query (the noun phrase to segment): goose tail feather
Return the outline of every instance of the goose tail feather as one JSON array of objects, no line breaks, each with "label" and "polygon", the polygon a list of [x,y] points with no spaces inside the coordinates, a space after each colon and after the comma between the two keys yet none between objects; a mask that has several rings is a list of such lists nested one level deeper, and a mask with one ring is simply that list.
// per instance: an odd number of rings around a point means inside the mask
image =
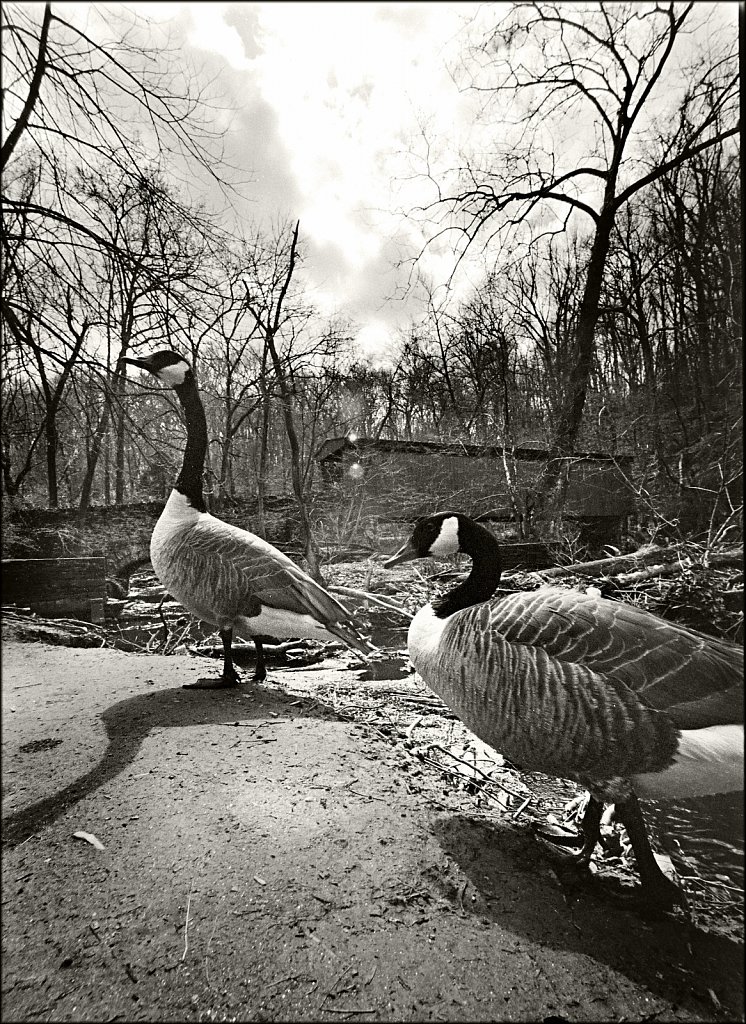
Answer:
[{"label": "goose tail feather", "polygon": [[324,625],[326,630],[337,637],[356,653],[366,656],[361,661],[367,661],[369,655],[377,649],[352,629],[338,623],[334,623]]}]

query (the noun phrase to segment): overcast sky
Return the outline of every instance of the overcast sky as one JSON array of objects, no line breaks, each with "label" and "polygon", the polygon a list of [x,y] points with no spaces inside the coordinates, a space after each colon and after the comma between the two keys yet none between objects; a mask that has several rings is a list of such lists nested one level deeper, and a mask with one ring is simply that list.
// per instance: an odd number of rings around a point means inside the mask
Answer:
[{"label": "overcast sky", "polygon": [[[434,199],[434,188],[412,172],[423,168],[416,155],[424,152],[422,126],[429,142],[444,143],[452,161],[465,141],[475,141],[475,93],[458,91],[448,71],[463,48],[463,28],[482,10],[493,25],[508,5],[467,3],[128,3],[127,7],[151,21],[154,43],[167,31],[171,43],[211,86],[222,108],[215,117],[226,130],[226,154],[247,181],[245,215],[266,225],[280,218],[299,219],[307,257],[305,269],[314,300],[324,313],[345,313],[359,324],[358,342],[361,353],[384,355],[391,339],[421,307],[401,296],[408,279],[408,270],[396,264],[420,252],[424,239],[414,219],[402,214]],[[428,248],[419,267],[437,285],[446,281],[454,261],[446,246]],[[736,31],[738,5],[733,3],[703,4],[700,11],[717,7],[714,31]],[[556,154],[572,161],[572,138],[594,130],[592,125],[564,122]],[[88,21],[109,5],[61,4]],[[506,138],[504,125],[492,123],[490,144]],[[469,284],[468,265],[460,287]]]},{"label": "overcast sky", "polygon": [[[452,83],[447,66],[460,27],[479,6],[471,3],[271,3],[141,3],[127,5],[169,32],[188,60],[208,77],[217,75],[214,90],[223,94],[230,109],[226,114],[228,157],[247,172],[248,215],[266,222],[279,216],[300,220],[314,299],[326,313],[336,310],[351,316],[360,326],[358,341],[362,352],[385,352],[387,341],[416,307],[396,296],[407,282],[407,270],[396,271],[397,262],[419,250],[423,241],[414,223],[396,213],[423,201],[423,184],[410,181],[412,139],[423,119],[433,134],[457,135],[469,102]],[[448,265],[433,251],[422,266],[435,279],[444,278]]]}]

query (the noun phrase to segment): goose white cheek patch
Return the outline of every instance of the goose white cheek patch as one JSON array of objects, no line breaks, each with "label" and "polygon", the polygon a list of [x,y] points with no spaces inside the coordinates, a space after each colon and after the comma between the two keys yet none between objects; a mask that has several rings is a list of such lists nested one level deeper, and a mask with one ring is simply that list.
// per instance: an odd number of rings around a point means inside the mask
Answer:
[{"label": "goose white cheek patch", "polygon": [[459,551],[458,524],[458,520],[455,516],[443,520],[438,536],[430,547],[429,552],[430,555],[442,556],[454,554]]},{"label": "goose white cheek patch", "polygon": [[182,362],[163,367],[156,376],[166,384],[172,387],[182,384],[189,368],[186,363]]}]

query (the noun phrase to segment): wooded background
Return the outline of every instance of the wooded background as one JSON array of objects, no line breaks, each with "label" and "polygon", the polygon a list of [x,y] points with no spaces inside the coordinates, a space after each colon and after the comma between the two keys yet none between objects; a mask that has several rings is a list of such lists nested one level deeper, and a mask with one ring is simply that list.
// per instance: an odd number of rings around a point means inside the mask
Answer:
[{"label": "wooded background", "polygon": [[[103,47],[67,21],[64,8],[5,4],[2,39],[7,92],[2,151],[2,481],[5,504],[79,507],[166,498],[180,463],[185,434],[175,396],[125,372],[120,360],[126,355],[172,346],[193,360],[206,408],[210,436],[205,483],[215,510],[232,497],[259,496],[258,532],[266,495],[294,493],[311,532],[313,494],[326,487],[313,456],[327,438],[345,436],[500,444],[506,452],[504,469],[523,536],[545,535],[558,524],[547,512],[558,487],[558,458],[583,449],[633,457],[628,472],[642,533],[692,536],[710,545],[742,530],[742,331],[741,172],[738,145],[738,39],[707,35],[709,4],[518,5],[486,31],[465,33],[458,84],[484,93],[485,118],[506,98],[518,106],[521,146],[465,155],[457,174],[438,183],[437,199],[412,212],[430,226],[427,243],[450,244],[456,261],[482,245],[485,272],[469,296],[449,301],[429,281],[430,299],[398,338],[396,360],[380,366],[360,358],[353,343],[355,323],[321,315],[303,281],[303,231],[292,221],[261,228],[191,198],[181,171],[190,167],[230,193],[229,174],[217,155],[220,138],[202,104],[200,82],[185,79],[175,54],[149,52],[146,30],[112,20],[112,42]],[[510,450],[530,443],[555,455],[537,486],[527,489],[511,470]],[[581,115],[591,119],[583,143],[545,145],[546,126]],[[533,42],[534,63],[511,59],[517,36]],[[681,44],[698,34],[708,43],[677,57]]]}]

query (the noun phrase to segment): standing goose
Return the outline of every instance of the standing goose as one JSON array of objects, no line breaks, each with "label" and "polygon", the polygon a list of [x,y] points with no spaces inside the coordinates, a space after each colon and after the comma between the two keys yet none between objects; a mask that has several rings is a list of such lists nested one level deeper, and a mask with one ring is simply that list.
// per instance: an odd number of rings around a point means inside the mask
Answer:
[{"label": "standing goose", "polygon": [[388,568],[414,558],[465,553],[473,559],[471,573],[462,584],[418,611],[408,630],[408,646],[411,662],[425,681],[478,737],[523,768],[578,781],[592,794],[582,825],[583,844],[576,861],[586,867],[598,839],[603,802],[613,802],[632,844],[645,897],[665,906],[682,897],[655,862],[637,797],[671,800],[743,790],[743,650],[626,604],[554,587],[494,596],[501,574],[500,547],[491,532],[462,514],[445,512],[419,520],[409,541],[383,564]]},{"label": "standing goose", "polygon": [[240,682],[232,659],[232,642],[234,634],[253,641],[258,655],[254,680],[261,681],[267,676],[261,637],[303,637],[329,641],[339,639],[366,655],[369,651],[347,609],[279,550],[255,535],[212,516],[206,510],[201,484],[207,445],[206,418],[192,368],[184,358],[172,350],[162,350],[146,356],[123,360],[146,371],[175,390],[185,415],[187,438],[181,471],[151,537],[150,551],[153,568],[166,590],[194,616],[219,628],[224,655],[222,676],[185,685],[189,688],[215,689],[236,686]]}]

